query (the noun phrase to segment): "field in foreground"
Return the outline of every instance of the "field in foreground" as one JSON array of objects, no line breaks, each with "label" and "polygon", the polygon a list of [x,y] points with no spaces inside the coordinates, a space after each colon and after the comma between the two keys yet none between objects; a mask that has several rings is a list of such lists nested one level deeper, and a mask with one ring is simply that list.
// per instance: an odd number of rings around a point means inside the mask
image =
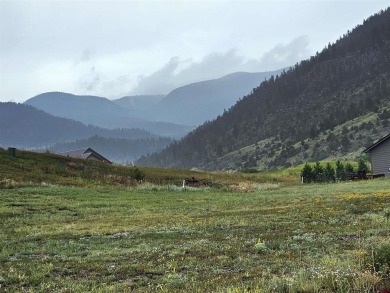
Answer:
[{"label": "field in foreground", "polygon": [[390,251],[390,179],[359,182],[307,185],[287,185],[272,183],[256,183],[256,188],[245,192],[238,189],[192,188],[184,190],[174,186],[141,185],[128,187],[111,186],[105,187],[79,187],[35,184],[0,190],[0,291],[63,292],[145,292],[152,291],[173,292],[177,291],[208,292],[368,292],[390,288],[389,271]]}]

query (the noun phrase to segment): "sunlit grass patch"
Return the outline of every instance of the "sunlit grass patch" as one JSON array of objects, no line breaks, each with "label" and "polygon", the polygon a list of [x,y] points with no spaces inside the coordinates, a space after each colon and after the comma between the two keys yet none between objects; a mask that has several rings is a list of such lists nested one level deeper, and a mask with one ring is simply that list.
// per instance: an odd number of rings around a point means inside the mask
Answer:
[{"label": "sunlit grass patch", "polygon": [[368,198],[386,198],[390,199],[390,191],[376,191],[378,192],[368,193],[353,193],[345,194],[341,195],[341,198],[343,198],[347,200],[352,200]]}]

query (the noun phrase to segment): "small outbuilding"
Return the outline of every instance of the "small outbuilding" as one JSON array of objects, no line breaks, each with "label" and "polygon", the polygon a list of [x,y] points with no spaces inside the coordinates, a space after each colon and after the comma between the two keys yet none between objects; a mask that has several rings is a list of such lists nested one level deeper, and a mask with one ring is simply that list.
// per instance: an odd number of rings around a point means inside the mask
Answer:
[{"label": "small outbuilding", "polygon": [[112,164],[112,162],[91,148],[83,148],[81,149],[80,149],[64,152],[58,154],[62,155],[76,158],[80,158],[98,161],[110,164]]},{"label": "small outbuilding", "polygon": [[371,162],[371,171],[373,176],[382,175],[386,176],[390,176],[390,134],[379,140],[368,148],[363,151],[369,155]]}]

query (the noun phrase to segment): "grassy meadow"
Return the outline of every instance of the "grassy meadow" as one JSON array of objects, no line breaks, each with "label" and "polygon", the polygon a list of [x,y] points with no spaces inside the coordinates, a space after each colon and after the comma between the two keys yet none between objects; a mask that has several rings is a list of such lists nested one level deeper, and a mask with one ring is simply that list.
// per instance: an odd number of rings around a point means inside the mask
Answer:
[{"label": "grassy meadow", "polygon": [[[299,168],[252,174],[228,173],[208,173],[173,170],[142,169],[145,175],[143,182],[132,181],[130,167],[109,166],[45,154],[38,155],[21,151],[15,159],[0,151],[0,292],[251,292],[371,292],[390,288],[390,179],[380,179],[345,183],[301,185],[299,179]],[[181,180],[191,176],[212,181],[213,187],[181,188]]]}]

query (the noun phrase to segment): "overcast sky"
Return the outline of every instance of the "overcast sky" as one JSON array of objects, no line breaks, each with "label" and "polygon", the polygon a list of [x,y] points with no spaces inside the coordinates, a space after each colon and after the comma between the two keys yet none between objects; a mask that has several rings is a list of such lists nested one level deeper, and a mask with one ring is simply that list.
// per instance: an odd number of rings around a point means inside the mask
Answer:
[{"label": "overcast sky", "polygon": [[68,0],[36,1],[0,0],[0,101],[10,101],[21,102],[43,92],[54,91],[103,96],[112,99],[127,95],[144,94],[164,94],[179,86],[193,82],[215,78],[237,71],[259,72],[279,69],[291,65],[316,53],[373,14],[389,6],[389,0],[251,0],[212,0],[182,1],[151,0],[105,1],[88,0],[82,1]]}]

